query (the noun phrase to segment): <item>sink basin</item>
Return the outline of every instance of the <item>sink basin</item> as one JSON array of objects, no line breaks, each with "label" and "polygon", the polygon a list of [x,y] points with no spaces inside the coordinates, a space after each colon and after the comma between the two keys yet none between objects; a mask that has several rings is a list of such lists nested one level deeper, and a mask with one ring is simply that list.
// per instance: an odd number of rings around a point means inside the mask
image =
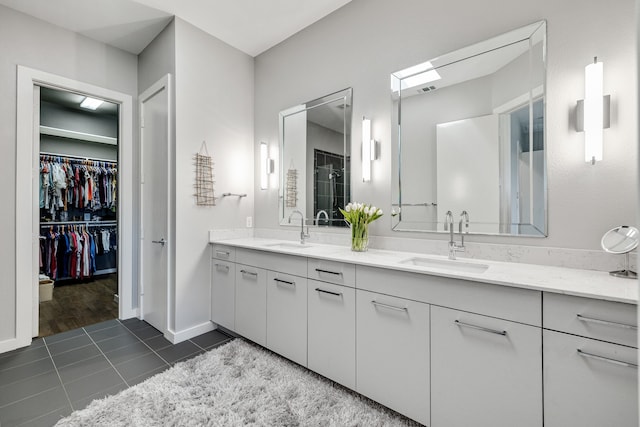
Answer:
[{"label": "sink basin", "polygon": [[312,245],[292,242],[277,242],[279,243],[274,243],[266,244],[265,247],[267,247],[277,249],[286,249],[290,250],[292,249],[296,250],[305,249],[313,247]]},{"label": "sink basin", "polygon": [[459,260],[451,260],[437,259],[418,257],[413,257],[400,261],[400,264],[404,264],[424,267],[438,269],[442,269],[454,272],[481,273],[485,272],[489,266],[485,264],[468,262]]}]

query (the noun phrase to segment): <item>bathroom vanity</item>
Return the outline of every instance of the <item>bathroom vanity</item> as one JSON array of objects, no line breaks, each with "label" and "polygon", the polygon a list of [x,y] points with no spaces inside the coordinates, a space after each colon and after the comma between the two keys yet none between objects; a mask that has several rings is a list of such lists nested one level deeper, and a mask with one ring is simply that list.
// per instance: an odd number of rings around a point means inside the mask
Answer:
[{"label": "bathroom vanity", "polygon": [[346,247],[248,238],[212,242],[211,321],[423,424],[436,427],[469,426],[637,426],[637,282],[614,278],[603,272],[468,259],[451,261],[443,257],[379,250],[356,254]]}]

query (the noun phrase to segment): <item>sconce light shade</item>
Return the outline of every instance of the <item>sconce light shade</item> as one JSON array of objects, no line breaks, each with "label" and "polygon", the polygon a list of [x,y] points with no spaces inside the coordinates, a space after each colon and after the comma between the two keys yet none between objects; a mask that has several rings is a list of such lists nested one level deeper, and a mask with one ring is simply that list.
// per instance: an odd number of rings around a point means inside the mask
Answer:
[{"label": "sconce light shade", "polygon": [[266,142],[261,142],[260,147],[260,188],[263,190],[268,189],[269,178],[269,174],[273,173],[274,169],[274,161],[268,157],[268,146]]},{"label": "sconce light shade", "polygon": [[604,120],[603,83],[603,66],[602,62],[597,62],[597,58],[594,58],[594,63],[590,64],[585,67],[585,88],[584,111],[585,151],[585,161],[593,164],[603,159],[603,136]]},{"label": "sconce light shade", "polygon": [[370,119],[363,117],[362,124],[362,176],[363,182],[367,182],[371,180],[371,166],[372,150],[371,127],[371,123]]}]

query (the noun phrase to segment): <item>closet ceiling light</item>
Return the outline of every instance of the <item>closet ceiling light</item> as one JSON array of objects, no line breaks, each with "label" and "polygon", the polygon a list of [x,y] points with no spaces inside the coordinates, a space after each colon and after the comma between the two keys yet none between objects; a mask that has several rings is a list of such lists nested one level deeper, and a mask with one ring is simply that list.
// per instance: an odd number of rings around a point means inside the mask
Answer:
[{"label": "closet ceiling light", "polygon": [[80,106],[83,108],[92,110],[96,110],[103,102],[102,100],[87,97],[81,102]]}]

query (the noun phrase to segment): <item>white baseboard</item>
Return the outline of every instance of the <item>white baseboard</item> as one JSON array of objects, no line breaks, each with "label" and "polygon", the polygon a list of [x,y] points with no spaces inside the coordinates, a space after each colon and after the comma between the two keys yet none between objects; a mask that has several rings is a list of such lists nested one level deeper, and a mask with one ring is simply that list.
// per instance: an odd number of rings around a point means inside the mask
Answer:
[{"label": "white baseboard", "polygon": [[12,338],[6,340],[0,341],[0,354],[19,348],[29,346],[33,340],[30,338],[27,340],[20,340],[16,338]]},{"label": "white baseboard", "polygon": [[203,323],[181,331],[176,332],[169,329],[165,335],[165,338],[174,344],[190,339],[215,329],[215,325],[209,321],[204,323]]}]

